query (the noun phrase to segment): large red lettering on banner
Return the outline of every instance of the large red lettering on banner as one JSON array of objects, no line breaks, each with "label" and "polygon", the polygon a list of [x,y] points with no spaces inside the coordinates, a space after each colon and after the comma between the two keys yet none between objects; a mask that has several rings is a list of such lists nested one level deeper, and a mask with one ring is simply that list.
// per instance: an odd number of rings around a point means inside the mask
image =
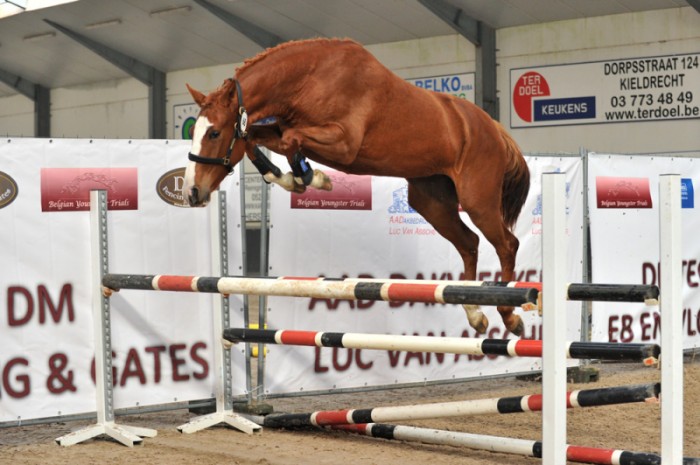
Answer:
[{"label": "large red lettering on banner", "polygon": [[[123,363],[116,353],[112,352],[112,361],[113,367],[112,371],[113,385],[123,387],[133,378],[139,385],[158,384],[162,381],[162,374],[164,370],[170,370],[172,382],[186,382],[192,378],[200,380],[209,377],[209,364],[201,352],[207,349],[207,343],[199,341],[189,346],[184,343],[177,343],[169,345],[148,346],[142,349],[136,348],[128,348]],[[94,383],[95,380],[95,363],[94,358],[91,365],[91,376]],[[148,379],[145,367],[151,368],[153,379]]]},{"label": "large red lettering on banner", "polygon": [[[367,362],[363,361],[362,356],[362,349],[347,349],[334,347],[332,350],[332,367],[334,371],[339,372],[347,371],[354,364],[361,370],[369,370],[373,365],[373,361]],[[321,363],[321,348],[317,346],[315,352],[314,373],[323,373],[327,372],[331,369]]]},{"label": "large red lettering on banner", "polygon": [[[29,368],[29,361],[23,357],[15,357],[5,363],[1,373],[2,375],[1,382],[2,390],[0,390],[0,399],[2,398],[3,392],[13,398],[23,398],[29,395],[31,388],[31,382],[28,374],[28,370],[21,370],[21,367]],[[17,374],[18,370],[20,374]]]},{"label": "large red lettering on banner", "polygon": [[[696,259],[684,259],[682,262],[682,276],[685,280],[687,286],[693,288],[700,286],[700,260]],[[659,263],[653,264],[649,262],[644,262],[642,265],[642,284],[658,285],[660,280],[660,275],[661,271]]]},{"label": "large red lettering on banner", "polygon": [[[656,340],[660,337],[661,323],[660,314],[656,311],[642,311],[639,315],[625,314],[613,314],[608,316],[608,342],[625,342],[636,341],[647,342]],[[700,309],[696,312],[689,308],[684,308],[682,313],[683,327],[683,334],[692,337],[700,334]]]},{"label": "large red lettering on banner", "polygon": [[65,311],[67,321],[72,322],[75,320],[75,314],[73,300],[73,289],[72,284],[68,283],[63,285],[59,294],[57,305],[54,301],[45,285],[38,285],[35,298],[27,287],[19,286],[12,286],[7,289],[7,296],[8,326],[13,327],[22,326],[30,322],[34,314],[35,306],[35,302],[38,303],[38,323],[45,324],[49,317],[56,323],[60,323]]}]

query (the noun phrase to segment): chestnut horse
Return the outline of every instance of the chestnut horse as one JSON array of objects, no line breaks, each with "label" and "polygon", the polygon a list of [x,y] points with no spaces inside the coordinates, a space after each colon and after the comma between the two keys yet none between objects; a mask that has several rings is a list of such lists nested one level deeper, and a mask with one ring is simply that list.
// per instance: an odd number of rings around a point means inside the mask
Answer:
[{"label": "chestnut horse", "polygon": [[[458,250],[464,264],[465,280],[476,279],[479,237],[462,222],[459,216],[459,204],[498,253],[504,281],[512,281],[519,242],[511,231],[529,191],[529,170],[516,144],[500,124],[475,105],[465,100],[419,88],[396,76],[359,44],[351,40],[314,39],[285,43],[267,50],[247,61],[218,90],[206,95],[187,86],[194,100],[202,108],[194,126],[193,141],[183,192],[192,207],[204,205],[226,175],[247,154],[269,182],[277,182],[288,190],[303,191],[306,185],[323,189],[331,189],[329,179],[320,171],[308,169],[304,156],[345,173],[407,178],[409,204]],[[261,154],[258,144],[284,156],[298,169],[284,175]],[[523,333],[522,319],[509,307],[498,307],[507,330],[517,335]],[[470,325],[482,334],[489,322],[477,306],[464,305]]]}]

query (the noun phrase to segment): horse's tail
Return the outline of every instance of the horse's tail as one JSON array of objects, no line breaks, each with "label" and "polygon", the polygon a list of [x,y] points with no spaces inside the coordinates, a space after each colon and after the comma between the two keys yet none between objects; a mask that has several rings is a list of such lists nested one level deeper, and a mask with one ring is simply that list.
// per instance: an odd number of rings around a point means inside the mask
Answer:
[{"label": "horse's tail", "polygon": [[504,222],[509,229],[513,228],[515,224],[528,195],[530,184],[530,174],[529,169],[521,152],[516,143],[503,127],[498,126],[502,137],[506,146],[506,150],[509,158],[508,163],[508,167],[504,175],[502,187],[502,211]]}]

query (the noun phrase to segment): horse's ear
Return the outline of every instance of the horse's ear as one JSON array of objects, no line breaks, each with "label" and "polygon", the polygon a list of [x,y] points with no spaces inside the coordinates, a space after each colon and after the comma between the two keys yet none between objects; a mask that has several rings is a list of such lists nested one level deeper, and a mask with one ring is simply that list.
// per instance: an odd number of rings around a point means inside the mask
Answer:
[{"label": "horse's ear", "polygon": [[202,93],[193,88],[188,84],[186,84],[186,86],[193,99],[197,105],[201,107],[203,104],[205,97],[206,96]]},{"label": "horse's ear", "polygon": [[230,78],[226,80],[225,86],[227,87],[228,93],[228,101],[231,102],[236,92],[236,87],[234,79]]}]

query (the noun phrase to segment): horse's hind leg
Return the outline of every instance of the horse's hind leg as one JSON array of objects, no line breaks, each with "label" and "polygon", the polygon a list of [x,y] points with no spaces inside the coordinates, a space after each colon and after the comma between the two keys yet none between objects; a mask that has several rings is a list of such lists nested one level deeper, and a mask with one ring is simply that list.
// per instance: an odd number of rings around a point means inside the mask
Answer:
[{"label": "horse's hind leg", "polygon": [[[501,212],[501,198],[499,194],[501,189],[501,180],[488,181],[485,176],[481,178],[467,181],[460,186],[458,195],[463,208],[469,215],[474,224],[494,247],[500,262],[503,282],[513,281],[514,275],[515,259],[520,242],[504,223]],[[507,329],[515,335],[521,335],[524,329],[521,317],[513,312],[515,308],[501,306],[497,308]],[[474,188],[474,194],[470,195],[469,187]],[[493,193],[490,195],[483,195],[489,192]]]},{"label": "horse's hind leg", "polygon": [[[459,216],[457,196],[453,182],[447,176],[434,176],[425,178],[408,179],[408,196],[409,204],[429,222],[438,233],[453,244],[463,260],[466,280],[474,280],[476,277],[479,237],[464,224]],[[488,326],[488,320],[476,305],[464,305],[469,323],[478,333],[485,333]]]}]

